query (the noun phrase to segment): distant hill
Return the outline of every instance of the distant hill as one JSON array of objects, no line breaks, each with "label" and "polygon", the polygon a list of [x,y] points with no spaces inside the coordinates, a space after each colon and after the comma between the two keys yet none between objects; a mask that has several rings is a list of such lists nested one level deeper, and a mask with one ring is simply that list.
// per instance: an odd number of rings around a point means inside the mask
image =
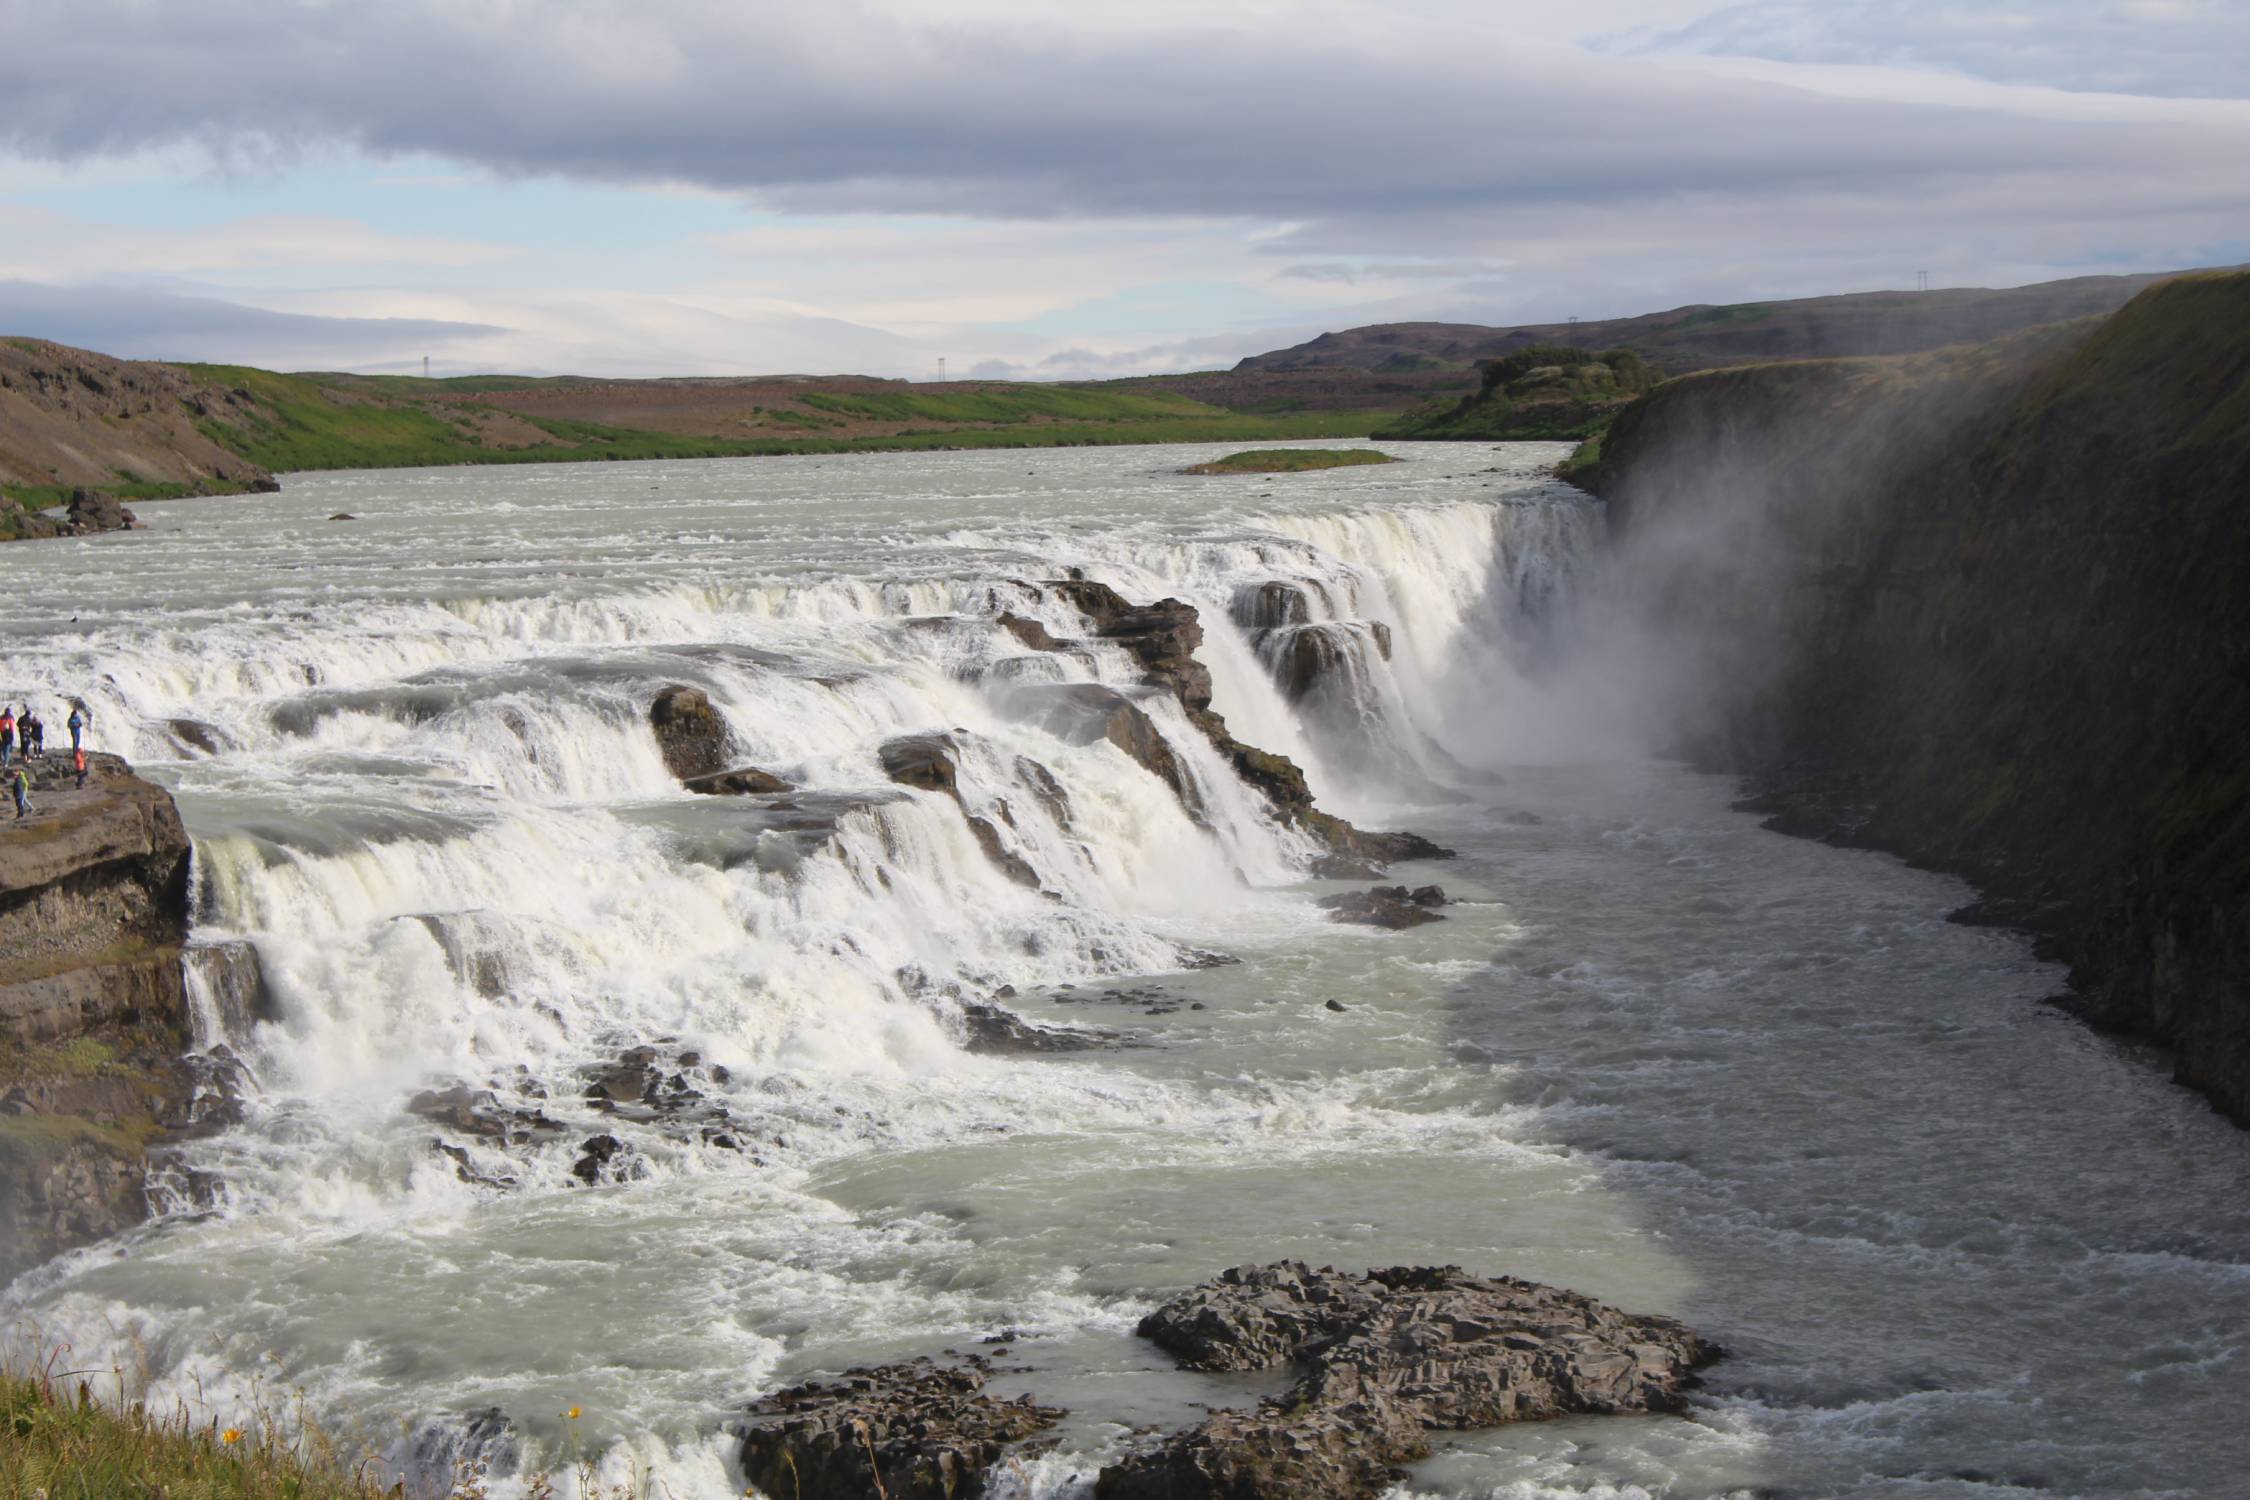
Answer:
[{"label": "distant hill", "polygon": [[1875,292],[1727,305],[1692,305],[1637,317],[1502,327],[1447,323],[1383,323],[1322,335],[1309,342],[1241,360],[1230,374],[1271,384],[1274,376],[1320,371],[1332,381],[1349,370],[1384,378],[1457,376],[1465,388],[1475,364],[1537,344],[1632,350],[1670,374],[1783,359],[1914,353],[1955,344],[1982,342],[2034,325],[2114,312],[2146,287],[2174,273],[2082,277],[1999,290],[1961,288],[1911,292]]},{"label": "distant hill", "polygon": [[18,516],[58,504],[77,488],[103,490],[132,501],[275,488],[274,473],[323,469],[830,453],[895,449],[1063,446],[1364,436],[1381,414],[1346,410],[1235,411],[1137,382],[1073,385],[972,381],[932,384],[854,376],[621,380],[493,375],[447,379],[273,372],[249,367],[127,361],[38,339],[0,339],[0,498],[19,503]]}]

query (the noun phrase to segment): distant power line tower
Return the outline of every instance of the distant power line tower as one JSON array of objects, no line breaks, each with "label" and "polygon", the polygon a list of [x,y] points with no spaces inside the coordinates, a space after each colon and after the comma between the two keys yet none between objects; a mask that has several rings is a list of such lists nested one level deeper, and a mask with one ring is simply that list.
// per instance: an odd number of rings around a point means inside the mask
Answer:
[{"label": "distant power line tower", "polygon": [[1918,285],[1918,291],[1926,292],[1929,288],[1929,274],[1928,270],[1917,271]]},{"label": "distant power line tower", "polygon": [[941,383],[947,379],[947,358],[940,356],[937,361],[938,369],[938,378]]},{"label": "distant power line tower", "polygon": [[430,372],[430,360],[429,356],[425,355],[422,360],[423,366],[423,375],[425,379],[429,378]]}]

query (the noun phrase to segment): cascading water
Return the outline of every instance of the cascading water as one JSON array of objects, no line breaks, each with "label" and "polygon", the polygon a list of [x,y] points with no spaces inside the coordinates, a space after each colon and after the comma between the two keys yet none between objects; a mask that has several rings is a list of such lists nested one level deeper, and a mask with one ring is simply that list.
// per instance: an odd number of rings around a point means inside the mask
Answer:
[{"label": "cascading water", "polygon": [[[157,508],[153,532],[32,549],[5,600],[10,697],[83,698],[97,738],[173,786],[196,844],[196,1036],[244,1119],[183,1148],[160,1223],[20,1281],[21,1341],[67,1340],[76,1366],[120,1370],[127,1392],[241,1413],[269,1353],[320,1413],[424,1479],[479,1451],[512,1469],[497,1494],[582,1444],[605,1477],[685,1499],[742,1493],[726,1423],[745,1399],[799,1374],[1014,1331],[1034,1390],[1079,1409],[1056,1452],[1000,1476],[999,1495],[1078,1496],[1134,1423],[1185,1421],[1195,1401],[1241,1398],[1172,1373],[1129,1335],[1148,1299],[1240,1260],[1446,1261],[1558,1281],[1651,1311],[1704,1312],[1751,1371],[1689,1423],[1629,1424],[1581,1462],[1567,1428],[1471,1444],[1415,1481],[1446,1495],[1697,1494],[1912,1466],[1874,1440],[1816,1431],[1819,1403],[1700,1252],[1720,1240],[1630,1111],[1647,1096],[1698,1161],[1726,1155],[1669,1070],[1720,1065],[1736,1015],[1693,1016],[1705,992],[1762,995],[1768,954],[1800,961],[1837,995],[1875,994],[1910,943],[1918,989],[1889,1010],[1943,1017],[1970,991],[2028,1006],[2047,978],[1999,937],[1930,925],[1956,893],[1945,881],[1757,833],[1684,772],[1581,784],[1522,764],[1547,706],[1566,602],[1601,550],[1599,508],[1542,477],[1555,450],[1528,444],[1476,475],[1434,445],[1401,464],[1260,482],[1181,477],[1195,450],[936,455],[302,477],[282,494]],[[1328,810],[1461,844],[1447,923],[1401,935],[1332,926],[1308,900],[1312,839],[1286,823],[1127,652],[1041,583],[1075,567],[1138,603],[1176,596],[1199,610],[1216,707],[1240,741],[1296,760]],[[787,794],[698,796],[674,779],[646,715],[670,684],[709,695],[737,762],[787,781]],[[1047,1057],[972,1048],[975,1008],[996,1002],[1103,1044]],[[2220,1310],[2239,1304],[2228,1219],[2174,1275]],[[1185,797],[1084,715],[1133,705],[1174,763]],[[950,792],[894,782],[884,747],[936,735],[954,770]],[[1782,1205],[1769,1232],[1818,1239],[1819,1213]],[[2121,1221],[2077,1232],[2122,1252],[2146,1239]],[[1827,1067],[1830,1035],[1767,1067]],[[2170,1329],[2196,1359],[2233,1344]],[[1892,1400],[1888,1373],[1843,1399]]]}]

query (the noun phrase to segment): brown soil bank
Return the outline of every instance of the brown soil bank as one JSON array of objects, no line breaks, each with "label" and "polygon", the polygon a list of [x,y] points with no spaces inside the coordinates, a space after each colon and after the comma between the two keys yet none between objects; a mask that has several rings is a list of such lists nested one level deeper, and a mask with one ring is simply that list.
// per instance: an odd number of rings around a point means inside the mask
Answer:
[{"label": "brown soil bank", "polygon": [[256,408],[249,392],[199,378],[177,366],[117,359],[39,339],[0,339],[0,485],[34,490],[121,489],[128,499],[159,495],[273,488],[271,475],[212,436]]},{"label": "brown soil bank", "polygon": [[1609,435],[1597,485],[1611,499],[1626,578],[1666,682],[1679,683],[1686,749],[1706,765],[1746,773],[1782,828],[1893,851],[1971,877],[1987,894],[1973,918],[2029,927],[2072,971],[2071,1006],[2094,1022],[2168,1044],[2180,1078],[2250,1124],[2250,513],[2250,274],[2192,276],[2153,287],[2108,320],[1905,360],[1820,362],[1716,372],[1672,383],[1626,409]]}]

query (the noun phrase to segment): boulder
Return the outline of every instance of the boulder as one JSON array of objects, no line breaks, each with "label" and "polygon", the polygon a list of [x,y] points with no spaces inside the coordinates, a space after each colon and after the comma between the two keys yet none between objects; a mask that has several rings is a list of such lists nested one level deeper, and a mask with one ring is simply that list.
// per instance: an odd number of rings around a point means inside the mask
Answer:
[{"label": "boulder", "polygon": [[669,771],[683,782],[719,775],[727,769],[727,729],[723,719],[703,690],[677,684],[664,687],[652,701],[648,717]]},{"label": "boulder", "polygon": [[878,757],[887,778],[900,785],[958,797],[957,742],[949,735],[935,733],[900,737],[885,742],[878,748]]},{"label": "boulder", "polygon": [[184,748],[207,755],[215,756],[221,753],[227,742],[224,732],[207,722],[190,718],[175,718],[164,721],[170,737]]},{"label": "boulder", "polygon": [[1003,612],[998,617],[998,623],[1028,649],[1041,652],[1057,652],[1065,649],[1064,644],[1050,633],[1042,622],[1010,612]]},{"label": "boulder", "polygon": [[723,796],[770,794],[792,791],[793,785],[770,773],[756,767],[740,767],[711,775],[683,779],[684,789],[697,794]]},{"label": "boulder", "polygon": [[572,1168],[572,1175],[585,1185],[596,1186],[604,1183],[629,1180],[640,1175],[638,1160],[616,1136],[604,1133],[581,1142],[581,1155]]},{"label": "boulder", "polygon": [[767,1396],[750,1407],[740,1456],[744,1475],[759,1493],[797,1500],[974,1500],[985,1493],[985,1473],[1010,1448],[1057,1424],[1067,1412],[1023,1400],[1001,1401],[983,1393],[990,1365],[973,1354],[960,1366],[940,1366],[925,1360],[849,1371],[833,1384],[807,1383]]},{"label": "boulder", "polygon": [[77,535],[136,528],[140,525],[131,511],[125,508],[116,496],[104,491],[81,488],[73,491],[68,508],[68,528]]},{"label": "boulder", "polygon": [[423,1090],[408,1101],[408,1112],[462,1135],[506,1145],[522,1146],[559,1133],[564,1128],[541,1111],[503,1103],[494,1091],[457,1084],[441,1089]]},{"label": "boulder", "polygon": [[1394,930],[1445,920],[1433,907],[1446,904],[1441,890],[1433,885],[1411,893],[1403,886],[1374,887],[1365,892],[1350,892],[1317,898],[1315,904],[1329,911],[1331,920]]},{"label": "boulder", "polygon": [[1680,1411],[1693,1371],[1718,1351],[1670,1318],[1634,1316],[1577,1293],[1512,1278],[1477,1279],[1457,1267],[1376,1269],[1363,1277],[1287,1262],[1236,1268],[1171,1300],[1142,1320],[1138,1330],[1194,1370],[1249,1371],[1295,1365],[1300,1377],[1292,1390],[1249,1411],[1227,1410],[1103,1470],[1096,1483],[1098,1500],[1371,1500],[1431,1451],[1428,1433],[1574,1415]]},{"label": "boulder", "polygon": [[980,1055],[1018,1055],[1084,1050],[1114,1044],[1120,1040],[1115,1033],[1098,1030],[1061,1028],[1038,1025],[999,1005],[971,1001],[961,1006],[966,1033],[965,1050]]}]

